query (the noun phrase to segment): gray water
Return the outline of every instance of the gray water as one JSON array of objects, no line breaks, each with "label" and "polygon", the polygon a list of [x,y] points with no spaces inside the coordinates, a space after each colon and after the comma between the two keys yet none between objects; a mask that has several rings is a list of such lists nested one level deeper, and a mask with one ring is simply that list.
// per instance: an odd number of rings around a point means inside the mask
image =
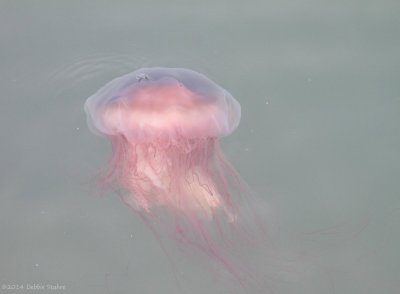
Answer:
[{"label": "gray water", "polygon": [[[400,293],[400,259],[400,201],[399,196],[400,150],[400,1],[373,1],[176,1],[4,1],[0,2],[0,132],[0,283],[6,285],[49,284],[65,286],[67,290],[53,290],[58,293],[225,293],[216,285],[203,286],[202,277],[190,276],[178,287],[170,264],[151,233],[112,191],[98,192],[94,178],[110,154],[109,142],[88,132],[83,106],[87,97],[112,78],[145,66],[185,67],[204,73],[229,91],[242,104],[242,121],[237,131],[221,143],[226,154],[255,193],[279,212],[280,221],[288,231],[309,232],[335,226],[363,228],[344,254],[359,255],[356,262],[330,273],[330,281],[320,281],[328,293]],[[312,293],[297,286],[279,293]],[[0,293],[26,293],[34,290],[13,290],[1,289]]]}]

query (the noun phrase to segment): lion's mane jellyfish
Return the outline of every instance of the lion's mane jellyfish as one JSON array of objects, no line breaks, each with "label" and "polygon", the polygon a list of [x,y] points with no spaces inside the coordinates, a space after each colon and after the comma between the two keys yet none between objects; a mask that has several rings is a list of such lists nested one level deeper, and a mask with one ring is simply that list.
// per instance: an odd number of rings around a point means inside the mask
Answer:
[{"label": "lion's mane jellyfish", "polygon": [[179,242],[196,248],[215,260],[230,272],[236,272],[225,252],[225,248],[218,242],[215,236],[232,232],[226,227],[235,226],[239,214],[238,206],[233,196],[240,188],[238,182],[238,175],[225,158],[219,147],[219,138],[231,134],[237,127],[240,121],[241,113],[240,104],[225,90],[202,74],[187,69],[177,68],[143,68],[113,80],[85,101],[85,109],[89,126],[92,131],[110,139],[113,147],[113,156],[110,162],[110,170],[104,180],[116,182],[129,193],[123,200],[144,218],[156,222],[158,218],[157,213],[161,209],[167,214],[173,228],[171,236]]}]

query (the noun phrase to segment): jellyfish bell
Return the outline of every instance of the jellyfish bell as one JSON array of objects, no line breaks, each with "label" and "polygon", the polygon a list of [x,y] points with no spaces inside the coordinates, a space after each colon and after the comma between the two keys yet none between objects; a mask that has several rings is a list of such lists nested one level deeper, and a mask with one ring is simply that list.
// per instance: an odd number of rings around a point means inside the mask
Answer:
[{"label": "jellyfish bell", "polygon": [[85,105],[89,126],[94,132],[106,135],[123,135],[130,143],[149,142],[163,138],[173,141],[180,139],[216,138],[228,135],[236,129],[240,121],[240,104],[227,91],[216,84],[203,75],[187,69],[159,68],[144,68],[113,80],[88,99]]},{"label": "jellyfish bell", "polygon": [[131,198],[137,207],[149,211],[153,205],[163,205],[177,212],[202,214],[209,218],[217,208],[223,208],[230,218],[234,217],[229,193],[224,187],[224,178],[215,183],[221,175],[216,171],[211,171],[210,163],[216,155],[218,138],[228,135],[234,131],[240,122],[240,104],[225,90],[201,74],[188,69],[172,68],[144,68],[113,80],[88,99],[85,106],[90,129],[99,134],[109,137],[114,145],[113,171],[118,170],[119,182],[131,192]]}]

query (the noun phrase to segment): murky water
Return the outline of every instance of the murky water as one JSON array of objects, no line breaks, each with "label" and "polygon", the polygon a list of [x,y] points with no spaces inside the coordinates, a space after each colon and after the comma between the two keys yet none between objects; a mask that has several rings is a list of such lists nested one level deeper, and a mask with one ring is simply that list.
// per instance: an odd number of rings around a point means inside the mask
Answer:
[{"label": "murky water", "polygon": [[[360,253],[359,257],[344,269],[329,273],[330,279],[320,281],[327,293],[398,293],[400,286],[399,224],[400,218],[399,178],[400,174],[400,83],[400,5],[398,1],[342,1],[334,3],[322,1],[255,1],[251,3],[240,1],[117,1],[106,3],[91,1],[37,2],[1,1],[0,6],[0,87],[2,91],[0,106],[1,151],[0,156],[0,283],[7,285],[48,284],[66,286],[65,293],[226,293],[217,282],[205,285],[188,262],[186,273],[173,273],[170,262],[151,233],[136,216],[121,203],[113,191],[98,192],[94,178],[111,152],[106,140],[92,135],[87,128],[83,105],[87,97],[112,78],[145,66],[187,67],[202,72],[230,91],[242,105],[242,121],[237,131],[222,141],[224,151],[258,196],[276,208],[283,227],[289,231],[309,232],[337,226],[347,229],[354,226],[363,230],[341,251],[344,256]],[[280,293],[310,293],[288,282]],[[4,289],[2,293],[27,291]]]}]

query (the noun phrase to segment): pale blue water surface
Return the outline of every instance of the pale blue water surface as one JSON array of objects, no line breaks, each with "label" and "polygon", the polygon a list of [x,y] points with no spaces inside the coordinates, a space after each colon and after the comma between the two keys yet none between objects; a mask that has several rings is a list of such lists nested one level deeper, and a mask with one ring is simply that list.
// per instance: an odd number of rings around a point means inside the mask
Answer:
[{"label": "pale blue water surface", "polygon": [[[142,67],[160,66],[189,68],[203,73],[225,88],[242,104],[242,120],[238,130],[223,140],[222,145],[228,157],[258,196],[277,209],[283,228],[297,232],[316,231],[341,224],[344,228],[365,224],[358,237],[343,249],[343,256],[359,256],[350,264],[329,273],[331,279],[320,281],[324,293],[355,294],[400,293],[400,259],[400,185],[400,1],[318,1],[314,0],[286,1],[13,1],[2,0],[0,4],[0,135],[0,283],[6,285],[23,284],[60,284],[67,288],[56,293],[226,293],[221,285],[205,282],[188,263],[185,273],[172,274],[171,266],[151,232],[123,205],[112,191],[98,192],[93,179],[110,154],[108,142],[88,131],[83,106],[86,98],[111,79]],[[279,293],[313,293],[305,287],[280,281]],[[4,290],[0,293],[25,293],[29,290]],[[180,288],[176,285],[176,275],[182,275]],[[328,259],[335,259],[333,253],[327,250]]]}]

